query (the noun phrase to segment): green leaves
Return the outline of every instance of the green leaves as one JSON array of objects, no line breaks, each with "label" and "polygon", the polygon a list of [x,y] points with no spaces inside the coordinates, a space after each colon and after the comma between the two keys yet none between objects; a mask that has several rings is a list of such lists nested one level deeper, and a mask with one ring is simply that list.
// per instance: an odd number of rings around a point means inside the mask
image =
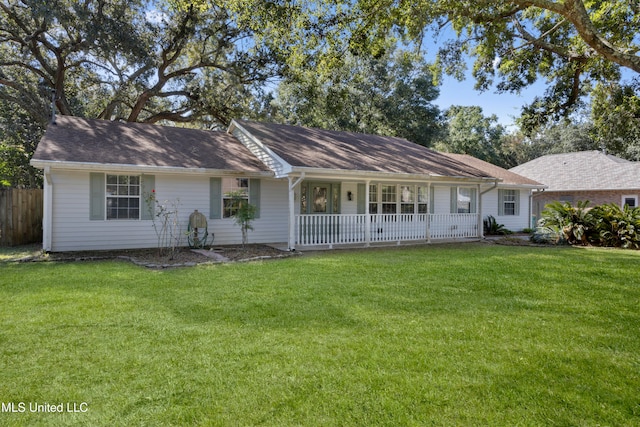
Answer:
[{"label": "green leaves", "polygon": [[591,213],[594,219],[594,227],[595,235],[592,239],[603,246],[618,247],[636,249],[640,249],[640,208],[630,208],[627,204],[622,208],[614,204],[605,204],[594,208]]},{"label": "green leaves", "polygon": [[[392,31],[415,43],[422,44],[426,35],[435,34],[440,45],[437,62],[444,72],[462,78],[468,55],[474,59],[473,72],[478,88],[485,90],[495,85],[499,91],[517,92],[541,79],[547,80],[548,90],[535,101],[536,107],[526,109],[527,121],[533,127],[572,113],[590,92],[594,83],[619,81],[621,66],[640,73],[640,45],[636,36],[640,31],[640,22],[637,3],[622,0],[608,1],[577,1],[555,2],[543,0],[516,0],[507,2],[434,0],[420,0],[416,2],[391,1],[384,12],[371,7],[365,24],[359,24],[358,30],[367,32],[370,36],[383,37]],[[357,3],[363,11],[371,2],[362,0]]]},{"label": "green leaves", "polygon": [[575,244],[580,243],[584,245],[589,243],[601,246],[616,247],[631,249],[640,249],[640,208],[631,208],[626,205],[622,208],[615,204],[606,204],[597,206],[592,209],[588,208],[589,201],[579,201],[575,207],[568,203],[553,202],[547,205],[542,213],[541,225],[555,230],[561,233],[569,244]]},{"label": "green leaves", "polygon": [[468,154],[494,164],[507,166],[502,146],[506,131],[503,126],[497,124],[497,116],[485,117],[480,107],[458,106],[452,106],[445,114],[448,126],[446,135],[434,145],[436,149],[453,153]]},{"label": "green leaves", "polygon": [[345,54],[341,60],[342,65],[335,68],[331,75],[323,75],[312,70],[281,82],[274,104],[277,110],[277,120],[330,129],[399,136],[424,145],[430,145],[439,129],[438,117],[439,111],[431,102],[437,97],[438,93],[428,66],[420,56],[404,51],[395,51],[391,45],[380,59]]}]

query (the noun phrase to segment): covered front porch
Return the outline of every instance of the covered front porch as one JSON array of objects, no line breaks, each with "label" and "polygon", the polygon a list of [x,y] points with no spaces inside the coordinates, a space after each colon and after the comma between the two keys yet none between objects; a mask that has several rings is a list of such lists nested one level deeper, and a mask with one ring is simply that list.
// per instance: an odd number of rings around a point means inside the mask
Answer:
[{"label": "covered front porch", "polygon": [[466,180],[412,179],[408,177],[401,180],[370,180],[360,181],[310,176],[303,174],[298,177],[289,179],[289,249],[310,249],[316,247],[332,248],[336,246],[353,245],[367,246],[381,244],[394,244],[482,238],[482,220],[480,211],[482,184],[479,180]]}]

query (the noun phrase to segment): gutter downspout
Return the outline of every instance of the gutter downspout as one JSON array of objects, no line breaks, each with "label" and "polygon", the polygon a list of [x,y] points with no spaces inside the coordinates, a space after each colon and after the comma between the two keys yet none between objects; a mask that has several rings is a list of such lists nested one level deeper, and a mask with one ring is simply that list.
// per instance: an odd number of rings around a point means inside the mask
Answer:
[{"label": "gutter downspout", "polygon": [[50,252],[52,248],[52,233],[53,211],[52,212],[53,204],[53,180],[52,180],[50,168],[47,166],[44,170],[43,203],[43,246],[42,248],[44,252]]},{"label": "gutter downspout", "polygon": [[[536,229],[537,225],[537,221],[539,220],[538,215],[536,215],[536,219],[537,220],[533,221],[533,209],[534,211],[533,203],[533,199],[534,195],[541,193],[542,193],[546,190],[543,188],[539,188],[537,189],[531,190],[529,196],[529,214],[530,224],[532,229]],[[538,213],[536,210],[536,214]]]},{"label": "gutter downspout", "polygon": [[295,251],[295,195],[294,191],[295,187],[299,185],[301,181],[305,178],[305,172],[302,172],[294,183],[293,178],[294,177],[288,176],[289,188],[289,228],[288,247],[289,251]]}]

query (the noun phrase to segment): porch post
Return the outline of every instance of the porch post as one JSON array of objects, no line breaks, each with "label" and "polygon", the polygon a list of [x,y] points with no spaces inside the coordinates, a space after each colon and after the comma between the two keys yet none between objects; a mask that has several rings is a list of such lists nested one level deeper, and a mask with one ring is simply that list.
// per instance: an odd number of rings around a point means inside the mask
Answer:
[{"label": "porch post", "polygon": [[294,183],[292,176],[288,176],[288,184],[289,192],[288,190],[289,217],[288,226],[289,230],[288,243],[288,249],[291,251],[295,251],[296,234],[295,225],[295,188],[305,177],[304,171],[297,179]]},{"label": "porch post", "polygon": [[288,177],[289,188],[288,195],[289,214],[288,229],[289,234],[288,239],[288,248],[291,252],[295,250],[295,204],[294,200],[295,196],[293,183],[292,181],[292,177]]},{"label": "porch post", "polygon": [[427,205],[426,220],[426,239],[427,243],[431,243],[431,234],[430,230],[431,226],[431,212],[433,208],[431,205],[432,204],[431,199],[432,201],[431,194],[431,182],[426,182],[427,193],[426,195],[428,203]]},{"label": "porch post", "polygon": [[368,247],[370,246],[371,236],[371,221],[369,208],[370,198],[370,181],[366,179],[365,184],[365,246]]},{"label": "porch post", "polygon": [[478,188],[477,192],[478,196],[478,201],[477,203],[478,207],[477,211],[478,219],[478,236],[480,239],[484,239],[483,230],[482,205],[482,201],[481,184],[478,184]]}]

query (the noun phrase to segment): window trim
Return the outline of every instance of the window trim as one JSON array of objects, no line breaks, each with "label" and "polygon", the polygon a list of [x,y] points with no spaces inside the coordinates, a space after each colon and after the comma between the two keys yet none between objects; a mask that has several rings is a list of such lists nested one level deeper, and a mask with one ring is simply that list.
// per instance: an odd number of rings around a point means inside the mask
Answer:
[{"label": "window trim", "polygon": [[[151,200],[150,196],[155,187],[155,175],[125,173],[101,172],[89,172],[89,221],[114,221],[118,222],[130,220],[128,221],[153,220],[155,213],[155,203]],[[137,176],[139,179],[139,195],[140,200],[139,207],[139,215],[137,219],[134,218],[124,219],[111,218],[107,219],[107,190],[107,175],[126,176]]]},{"label": "window trim", "polygon": [[[499,189],[498,194],[498,216],[520,216],[520,190],[512,188],[505,188],[503,189]],[[507,213],[507,203],[513,204],[513,213]],[[507,201],[506,198],[510,193],[512,193],[515,199],[511,201]]]},{"label": "window trim", "polygon": [[626,199],[633,199],[634,201],[634,206],[632,207],[630,205],[630,208],[636,208],[638,207],[638,195],[622,195],[621,200],[621,207],[624,208],[624,207],[627,203],[626,204]]},{"label": "window trim", "polygon": [[[392,183],[377,182],[369,184],[369,214],[405,215],[418,214],[428,214],[431,204],[429,200],[429,196],[431,192],[428,184],[423,185],[416,183]],[[394,201],[383,200],[383,187],[394,187],[394,193],[388,192],[384,195],[389,196],[393,195]],[[403,202],[403,188],[409,186],[412,202]],[[383,207],[385,205],[389,208],[392,204],[395,208],[394,213],[384,212]],[[404,208],[408,210],[408,206],[412,206],[412,212],[402,212]]]},{"label": "window trim", "polygon": [[[245,177],[223,177],[221,182],[222,186],[222,213],[221,218],[226,219],[233,218],[238,209],[238,206],[233,206],[233,198],[229,196],[230,193],[242,191],[244,193],[243,198],[249,202],[249,198],[251,183],[249,178]],[[242,181],[246,181],[246,187],[239,185],[232,187],[227,185],[225,188],[225,184],[234,179],[236,184],[238,184]]]},{"label": "window trim", "polygon": [[[142,216],[143,203],[142,190],[142,180],[140,175],[122,174],[113,174],[105,173],[105,189],[104,193],[105,201],[105,220],[110,221],[139,221]],[[114,217],[110,216],[110,210],[114,209],[119,212],[120,207],[110,208],[110,200],[130,200],[137,200],[137,207],[126,206],[127,217]],[[127,194],[120,194],[120,188],[127,188]],[[131,217],[131,212],[137,209],[137,217]],[[109,191],[110,187],[115,187],[115,194]],[[110,179],[115,177],[116,183],[110,183]],[[121,183],[121,178],[126,178],[127,183]],[[137,188],[136,194],[130,194],[131,191]],[[131,184],[133,177],[137,183]]]},{"label": "window trim", "polygon": [[217,176],[209,178],[209,219],[223,219],[227,220],[232,219],[231,217],[223,218],[223,178],[245,178],[249,180],[248,198],[249,202],[256,207],[256,212],[255,219],[259,219],[261,212],[261,179],[242,176],[242,177]]},{"label": "window trim", "polygon": [[[457,186],[451,187],[450,205],[450,214],[478,214],[478,188],[471,186],[462,186]],[[470,190],[469,212],[459,212],[460,189],[466,189]]]}]

